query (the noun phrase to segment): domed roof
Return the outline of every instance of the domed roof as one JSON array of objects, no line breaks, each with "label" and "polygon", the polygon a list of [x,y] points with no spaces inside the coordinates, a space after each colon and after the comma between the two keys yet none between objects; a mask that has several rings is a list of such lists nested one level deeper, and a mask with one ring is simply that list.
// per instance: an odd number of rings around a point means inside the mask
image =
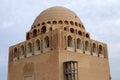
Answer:
[{"label": "domed roof", "polygon": [[34,22],[34,24],[38,24],[36,23],[41,22],[52,20],[66,20],[71,21],[78,22],[82,24],[82,22],[81,21],[75,13],[68,9],[63,7],[55,6],[57,7],[52,7],[45,10],[41,13],[40,14],[36,19]]}]

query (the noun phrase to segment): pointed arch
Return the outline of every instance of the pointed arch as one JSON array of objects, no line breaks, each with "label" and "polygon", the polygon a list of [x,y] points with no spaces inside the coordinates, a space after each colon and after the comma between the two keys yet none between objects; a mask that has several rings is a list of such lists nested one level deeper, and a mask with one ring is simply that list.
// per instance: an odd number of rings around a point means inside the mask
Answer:
[{"label": "pointed arch", "polygon": [[101,54],[105,54],[103,53],[103,49],[102,45],[99,45],[99,46],[98,50],[99,48],[98,53]]},{"label": "pointed arch", "polygon": [[82,49],[82,43],[80,39],[78,37],[77,42],[77,49],[83,50]]},{"label": "pointed arch", "polygon": [[24,56],[25,52],[24,51],[24,47],[23,44],[20,48],[20,56]]},{"label": "pointed arch", "polygon": [[35,45],[35,51],[39,51],[40,49],[40,41],[38,40],[36,40]]},{"label": "pointed arch", "polygon": [[17,58],[18,54],[17,52],[18,52],[17,48],[14,48],[14,53],[13,57],[16,58]]},{"label": "pointed arch", "polygon": [[68,39],[68,47],[73,47],[73,41],[71,36],[69,34]]},{"label": "pointed arch", "polygon": [[88,41],[85,41],[85,51],[90,51],[90,45]]},{"label": "pointed arch", "polygon": [[95,43],[93,43],[92,52],[95,53],[97,52],[97,48]]},{"label": "pointed arch", "polygon": [[32,53],[32,44],[30,43],[28,43],[27,47],[27,51],[28,53]]},{"label": "pointed arch", "polygon": [[44,48],[49,48],[49,37],[47,35],[44,39]]},{"label": "pointed arch", "polygon": [[33,37],[36,37],[37,35],[37,30],[35,28],[33,31]]}]

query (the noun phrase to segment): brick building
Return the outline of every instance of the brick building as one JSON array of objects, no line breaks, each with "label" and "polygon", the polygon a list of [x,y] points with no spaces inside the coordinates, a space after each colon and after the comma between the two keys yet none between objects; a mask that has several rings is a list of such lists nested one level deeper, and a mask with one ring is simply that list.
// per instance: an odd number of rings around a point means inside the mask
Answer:
[{"label": "brick building", "polygon": [[110,75],[109,62],[108,57],[107,46],[105,43],[101,42],[91,39],[90,34],[90,33],[86,31],[84,25],[76,14],[70,10],[63,7],[57,7],[52,7],[45,10],[38,15],[30,29],[26,34],[26,41],[17,44],[9,47],[9,53],[8,74],[8,80],[110,80]]}]

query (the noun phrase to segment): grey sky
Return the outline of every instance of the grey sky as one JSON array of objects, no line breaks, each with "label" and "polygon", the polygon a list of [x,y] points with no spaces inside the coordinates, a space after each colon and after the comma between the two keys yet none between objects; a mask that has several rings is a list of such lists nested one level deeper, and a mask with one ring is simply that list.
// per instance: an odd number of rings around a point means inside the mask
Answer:
[{"label": "grey sky", "polygon": [[79,17],[85,26],[86,30],[91,33],[90,34],[92,39],[98,40],[102,42],[104,42],[108,44],[108,48],[110,63],[111,72],[112,80],[120,80],[120,36],[119,31],[120,33],[120,0],[0,0],[0,38],[0,75],[1,79],[0,80],[7,80],[7,76],[8,56],[8,49],[10,45],[12,45],[16,44],[25,40],[25,36],[27,31],[30,29],[33,22],[40,12],[49,7],[56,6],[61,6],[66,7],[70,9],[76,13]]}]

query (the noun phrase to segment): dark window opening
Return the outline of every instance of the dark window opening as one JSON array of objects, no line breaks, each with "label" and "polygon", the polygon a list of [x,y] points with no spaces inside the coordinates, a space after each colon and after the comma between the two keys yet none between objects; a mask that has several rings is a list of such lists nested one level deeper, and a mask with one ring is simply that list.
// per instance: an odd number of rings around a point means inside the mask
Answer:
[{"label": "dark window opening", "polygon": [[45,33],[46,31],[46,26],[43,26],[41,32],[41,33]]},{"label": "dark window opening", "polygon": [[57,21],[53,21],[53,24],[57,24]]},{"label": "dark window opening", "polygon": [[35,28],[33,31],[33,37],[36,37],[37,35],[37,30]]},{"label": "dark window opening", "polygon": [[70,28],[70,32],[73,33],[74,33],[74,29],[72,28]]},{"label": "dark window opening", "polygon": [[69,24],[68,21],[64,21],[65,24]]},{"label": "dark window opening", "polygon": [[82,36],[82,32],[80,31],[78,31],[78,33],[81,37]]},{"label": "dark window opening", "polygon": [[50,20],[49,22],[48,20],[47,24],[51,24]]},{"label": "dark window opening", "polygon": [[50,31],[52,31],[52,27],[50,27]]},{"label": "dark window opening", "polygon": [[15,48],[14,51],[14,58],[17,57],[17,48]]},{"label": "dark window opening", "polygon": [[40,26],[40,24],[37,24],[37,26]]},{"label": "dark window opening", "polygon": [[70,21],[70,24],[73,25],[74,25],[73,21]]},{"label": "dark window opening", "polygon": [[78,62],[76,61],[68,61],[63,63],[64,73],[64,77],[65,79],[63,80],[78,80]]},{"label": "dark window opening", "polygon": [[87,32],[86,37],[89,38],[89,34]]},{"label": "dark window opening", "polygon": [[65,32],[67,30],[65,26],[64,29]]},{"label": "dark window opening", "polygon": [[26,40],[29,40],[30,38],[29,32],[28,31],[26,38]]},{"label": "dark window opening", "polygon": [[63,20],[62,22],[60,19],[59,24],[63,24]]}]

